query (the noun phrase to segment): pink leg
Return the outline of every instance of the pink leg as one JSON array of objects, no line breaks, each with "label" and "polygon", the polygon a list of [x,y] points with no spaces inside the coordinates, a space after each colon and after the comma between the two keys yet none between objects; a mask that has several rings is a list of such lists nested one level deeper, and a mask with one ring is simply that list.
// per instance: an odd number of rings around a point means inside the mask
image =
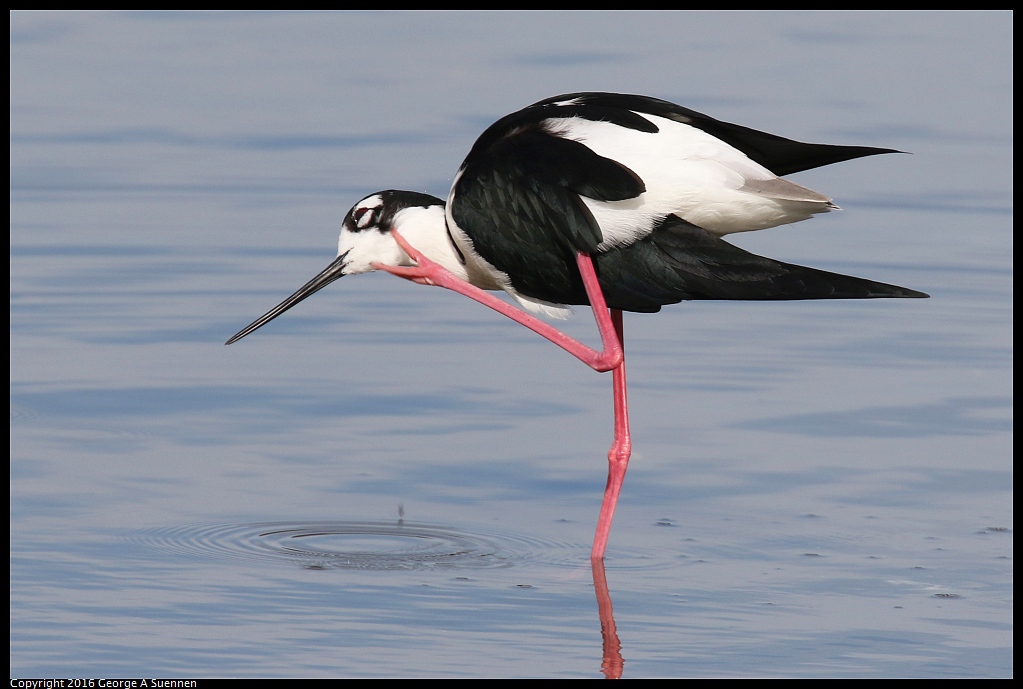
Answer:
[{"label": "pink leg", "polygon": [[392,230],[392,235],[401,247],[418,265],[414,267],[398,267],[374,264],[376,268],[420,284],[441,286],[459,293],[483,304],[530,329],[564,349],[590,367],[600,372],[616,369],[624,359],[623,349],[612,322],[592,264],[592,260],[588,255],[581,253],[577,255],[577,260],[596,320],[602,341],[603,351],[599,352],[566,335],[552,326],[457,277],[410,246],[398,232]]},{"label": "pink leg", "polygon": [[525,326],[559,346],[598,372],[613,371],[614,411],[615,426],[613,443],[608,453],[609,475],[591,554],[591,560],[603,560],[615,508],[631,454],[631,438],[629,429],[624,354],[622,311],[608,309],[594,269],[591,257],[584,253],[577,253],[577,262],[601,336],[604,351],[598,352],[570,337],[548,324],[457,277],[410,246],[398,232],[392,230],[392,235],[400,246],[418,265],[414,267],[398,267],[374,264],[376,268],[421,284],[441,286],[453,290],[485,305]]},{"label": "pink leg", "polygon": [[[603,560],[614,512],[630,458],[632,445],[629,425],[625,363],[623,358],[621,365],[613,370],[614,416],[614,439],[608,454],[609,468],[608,478],[599,518],[590,560]],[[610,314],[619,341],[624,349],[622,311],[611,309]]]}]

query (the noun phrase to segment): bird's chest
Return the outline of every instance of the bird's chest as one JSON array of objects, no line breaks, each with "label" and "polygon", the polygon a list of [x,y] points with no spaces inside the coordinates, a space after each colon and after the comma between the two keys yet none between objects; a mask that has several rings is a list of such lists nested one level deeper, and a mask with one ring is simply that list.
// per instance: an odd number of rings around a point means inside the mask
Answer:
[{"label": "bird's chest", "polygon": [[585,297],[572,252],[542,236],[496,231],[488,225],[470,223],[465,229],[456,222],[457,213],[451,213],[449,204],[448,227],[452,240],[464,259],[469,282],[482,289],[501,290],[553,303],[585,303]]},{"label": "bird's chest", "polygon": [[449,215],[447,222],[449,235],[462,260],[467,274],[467,281],[479,288],[489,290],[507,290],[511,285],[508,275],[497,268],[481,256],[477,250],[474,242],[464,230],[458,226]]}]

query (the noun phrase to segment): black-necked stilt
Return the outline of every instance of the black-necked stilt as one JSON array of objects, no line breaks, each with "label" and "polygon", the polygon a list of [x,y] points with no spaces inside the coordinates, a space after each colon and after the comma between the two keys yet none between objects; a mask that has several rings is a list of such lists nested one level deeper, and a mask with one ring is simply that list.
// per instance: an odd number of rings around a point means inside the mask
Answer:
[{"label": "black-necked stilt", "polygon": [[[615,506],[631,453],[624,364],[622,311],[656,312],[664,305],[692,299],[773,300],[905,297],[927,297],[923,293],[901,287],[779,262],[749,253],[720,239],[723,234],[769,228],[838,208],[831,199],[779,176],[846,160],[895,151],[891,149],[802,143],[721,121],[657,98],[606,93],[577,93],[546,99],[499,120],[480,136],[457,173],[447,201],[416,192],[387,190],[365,197],[345,217],[336,260],[292,296],[228,340],[234,343],[341,276],[380,269],[416,282],[446,287],[483,303],[551,340],[597,371],[613,371],[615,431],[609,458],[609,474],[591,557],[603,558]],[[597,352],[484,290],[504,290],[531,313],[564,318],[569,304],[592,305],[604,348]]]}]

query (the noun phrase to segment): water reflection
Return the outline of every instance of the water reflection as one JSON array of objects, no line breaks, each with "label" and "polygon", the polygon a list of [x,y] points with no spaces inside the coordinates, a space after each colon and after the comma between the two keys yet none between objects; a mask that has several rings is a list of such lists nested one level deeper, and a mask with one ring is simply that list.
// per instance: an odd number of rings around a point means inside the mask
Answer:
[{"label": "water reflection", "polygon": [[[396,522],[346,521],[309,521],[220,524],[199,524],[147,530],[134,535],[130,540],[146,549],[163,553],[191,554],[220,559],[247,559],[283,562],[307,570],[414,571],[419,570],[464,570],[486,568],[506,568],[549,557],[552,552],[574,547],[567,544],[506,534],[487,534],[456,529],[445,526],[406,522],[402,514]],[[624,665],[603,559],[593,559],[591,565],[602,643],[601,671],[609,680],[622,677]]]},{"label": "water reflection", "polygon": [[595,592],[597,599],[603,646],[603,658],[600,671],[609,679],[619,679],[622,675],[624,668],[624,660],[621,654],[621,644],[617,634],[617,630],[613,614],[613,608],[606,579],[603,559],[592,559],[591,562]]}]

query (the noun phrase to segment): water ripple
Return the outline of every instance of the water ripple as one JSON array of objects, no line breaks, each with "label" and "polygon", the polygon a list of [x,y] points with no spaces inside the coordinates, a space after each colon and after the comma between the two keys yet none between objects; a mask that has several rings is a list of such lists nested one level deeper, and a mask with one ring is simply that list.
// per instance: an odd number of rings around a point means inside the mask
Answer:
[{"label": "water ripple", "polygon": [[499,568],[539,559],[550,560],[550,552],[575,550],[571,545],[521,536],[471,533],[440,526],[406,522],[325,521],[321,522],[272,522],[229,524],[199,524],[149,530],[136,534],[130,539],[146,549],[169,553],[184,553],[215,557],[272,560],[294,564],[307,569],[351,569],[376,571],[399,570]]}]

